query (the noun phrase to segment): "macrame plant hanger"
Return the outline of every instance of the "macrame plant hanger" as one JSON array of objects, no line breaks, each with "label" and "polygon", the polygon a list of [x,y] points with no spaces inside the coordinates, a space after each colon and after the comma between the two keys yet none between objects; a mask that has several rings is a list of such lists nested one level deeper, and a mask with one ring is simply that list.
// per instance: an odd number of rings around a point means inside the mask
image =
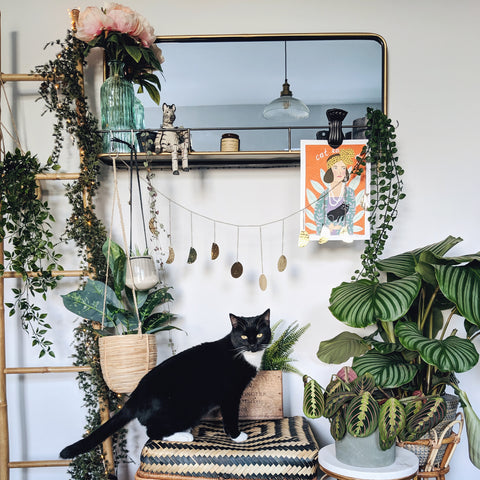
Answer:
[{"label": "macrame plant hanger", "polygon": [[[100,362],[104,379],[108,387],[116,393],[131,393],[141,379],[156,363],[156,344],[154,335],[142,334],[142,323],[138,307],[135,285],[133,281],[131,286],[134,308],[134,313],[138,322],[137,333],[132,335],[120,335],[103,336],[99,338]],[[112,203],[109,234],[107,242],[107,265],[102,314],[102,329],[103,331],[107,304],[107,289],[109,274],[113,224],[115,205],[118,209],[126,258],[127,275],[133,280],[133,274],[125,226],[118,189],[117,166],[118,153],[115,149],[115,153],[112,158],[113,162],[114,191]],[[112,143],[116,140],[112,137]]]}]

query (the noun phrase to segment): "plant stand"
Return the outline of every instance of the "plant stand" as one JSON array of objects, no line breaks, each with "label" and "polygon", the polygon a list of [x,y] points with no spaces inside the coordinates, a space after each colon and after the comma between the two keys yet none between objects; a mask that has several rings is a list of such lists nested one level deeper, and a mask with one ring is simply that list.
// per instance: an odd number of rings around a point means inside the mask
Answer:
[{"label": "plant stand", "polygon": [[396,446],[396,458],[394,463],[388,466],[375,468],[369,467],[356,467],[342,463],[336,457],[334,443],[321,448],[318,454],[318,460],[320,468],[325,474],[322,479],[329,477],[339,480],[411,480],[417,475],[418,469],[418,459],[415,454]]},{"label": "plant stand", "polygon": [[[417,475],[418,480],[428,479],[445,480],[445,476],[450,470],[449,464],[457,445],[460,442],[464,421],[463,413],[459,412],[456,419],[445,428],[439,438],[435,432],[433,439],[421,439],[414,442],[399,442],[398,445],[408,447],[411,451],[415,452],[415,448],[429,448],[428,458],[425,466],[421,467]],[[455,424],[458,424],[458,433],[453,433],[445,439],[445,435],[449,432]]]}]

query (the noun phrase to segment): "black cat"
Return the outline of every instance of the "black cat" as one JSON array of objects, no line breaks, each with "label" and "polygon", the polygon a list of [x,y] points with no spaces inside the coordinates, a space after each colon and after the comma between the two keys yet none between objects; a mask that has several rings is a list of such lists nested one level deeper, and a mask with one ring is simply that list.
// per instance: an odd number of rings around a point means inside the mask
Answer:
[{"label": "black cat", "polygon": [[144,376],[122,409],[109,420],[85,438],[63,449],[59,455],[63,458],[72,458],[93,448],[135,418],[147,428],[147,434],[150,438],[181,441],[191,441],[194,437],[187,431],[199,422],[204,415],[215,408],[220,408],[222,414],[225,433],[237,442],[246,440],[247,434],[239,431],[238,424],[239,403],[243,392],[256,374],[264,350],[271,340],[270,319],[270,310],[266,310],[262,315],[251,317],[240,317],[230,314],[232,328],[231,333],[219,340],[198,345],[169,358],[157,366]]},{"label": "black cat", "polygon": [[343,221],[347,212],[349,211],[349,205],[344,203],[341,204],[341,205],[327,213],[327,217],[330,221],[334,222],[335,221]]}]

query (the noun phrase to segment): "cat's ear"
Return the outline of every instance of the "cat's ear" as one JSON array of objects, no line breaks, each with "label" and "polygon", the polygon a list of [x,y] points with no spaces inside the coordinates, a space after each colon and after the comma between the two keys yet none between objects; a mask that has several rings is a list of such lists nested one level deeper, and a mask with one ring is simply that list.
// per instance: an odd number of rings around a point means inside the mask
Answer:
[{"label": "cat's ear", "polygon": [[231,324],[233,328],[237,328],[238,324],[238,318],[233,314],[231,313],[229,314],[230,318]]},{"label": "cat's ear", "polygon": [[269,326],[270,324],[270,309],[268,309],[262,314],[262,318],[265,323]]}]

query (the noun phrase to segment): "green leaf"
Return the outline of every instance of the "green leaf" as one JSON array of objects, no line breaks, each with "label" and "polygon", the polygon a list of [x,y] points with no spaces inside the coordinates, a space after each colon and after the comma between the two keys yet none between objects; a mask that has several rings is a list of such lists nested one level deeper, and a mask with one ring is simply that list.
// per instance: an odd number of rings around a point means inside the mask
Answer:
[{"label": "green leaf", "polygon": [[443,372],[454,372],[461,373],[469,370],[478,363],[479,357],[477,350],[471,341],[454,336],[450,336],[443,340],[431,339],[423,336],[414,322],[403,322],[397,324],[395,328],[395,332],[403,346],[407,349],[417,351],[425,362],[436,367]]},{"label": "green leaf", "polygon": [[388,258],[377,262],[377,268],[381,271],[392,273],[397,277],[402,278],[413,274],[419,258],[422,253],[429,251],[433,256],[441,257],[462,240],[462,238],[449,236],[442,241]]},{"label": "green leaf", "polygon": [[173,299],[171,295],[168,291],[170,287],[166,287],[154,291],[148,294],[143,304],[139,309],[139,313],[142,320],[150,315],[154,309],[158,306],[163,304]]},{"label": "green leaf", "polygon": [[128,45],[124,45],[125,49],[129,55],[133,58],[136,63],[138,64],[142,57],[142,52],[140,47],[136,46]]},{"label": "green leaf", "polygon": [[407,431],[417,439],[419,438],[443,420],[446,414],[447,408],[445,400],[441,397],[430,397],[420,410],[410,418],[406,425]]},{"label": "green leaf", "polygon": [[115,319],[112,311],[119,310],[124,308],[123,303],[119,301],[113,290],[102,282],[94,280],[88,279],[85,285],[84,289],[74,291],[62,296],[64,306],[70,311],[83,318],[101,323],[105,291],[106,287],[106,300],[107,306],[105,314],[107,322],[115,323]]},{"label": "green leaf", "polygon": [[109,239],[102,245],[102,251],[106,259],[108,259],[111,272],[113,276],[114,287],[115,293],[118,299],[121,300],[123,290],[125,285],[126,267],[126,255],[123,249],[119,245],[112,241],[109,248]]},{"label": "green leaf", "polygon": [[144,86],[152,100],[158,105],[160,102],[160,94],[158,90],[155,86],[150,83],[146,82],[142,83],[143,87]]},{"label": "green leaf", "polygon": [[370,350],[364,356],[353,359],[352,366],[358,375],[362,375],[368,372],[374,376],[377,386],[385,388],[395,388],[408,383],[414,378],[418,370],[416,366],[405,361],[402,355],[396,352],[389,354],[383,354],[374,350]]},{"label": "green leaf", "polygon": [[469,448],[469,456],[471,461],[476,467],[480,469],[480,420],[473,409],[465,392],[457,387],[455,387],[455,391],[459,396],[464,412]]},{"label": "green leaf", "polygon": [[461,266],[444,265],[435,267],[436,274],[439,286],[446,298],[455,304],[460,315],[464,316],[467,320],[480,327],[480,262],[475,260],[467,265]]},{"label": "green leaf", "polygon": [[333,438],[337,441],[341,440],[345,436],[346,432],[346,424],[343,412],[339,409],[335,414],[330,420],[330,432]]},{"label": "green leaf", "polygon": [[314,419],[319,418],[323,415],[325,406],[324,396],[320,386],[315,380],[305,376],[304,379],[303,411],[306,417]]},{"label": "green leaf", "polygon": [[325,407],[324,416],[327,418],[331,418],[346,404],[352,400],[356,397],[355,393],[351,391],[336,391],[327,395],[325,403]]},{"label": "green leaf", "polygon": [[329,309],[336,318],[352,327],[365,327],[375,323],[379,320],[387,322],[397,320],[406,314],[417,296],[421,286],[421,280],[419,274],[414,274],[407,277],[383,284],[371,280],[363,279],[350,283],[345,282],[332,290]]},{"label": "green leaf", "polygon": [[160,331],[164,331],[174,329],[181,330],[180,328],[169,325],[166,324],[171,321],[174,316],[169,312],[159,312],[151,315],[143,321],[142,328],[142,332],[152,334]]},{"label": "green leaf", "polygon": [[368,347],[360,336],[351,332],[346,331],[329,340],[322,341],[319,346],[317,353],[317,357],[323,362],[333,364],[340,364],[344,363],[353,356],[360,356],[368,351]]},{"label": "green leaf", "polygon": [[347,427],[347,431],[353,436],[358,437],[365,437],[371,435],[376,429],[378,425],[379,413],[380,409],[378,403],[371,394],[370,392],[364,392],[363,394],[354,398],[348,406],[345,419]]},{"label": "green leaf", "polygon": [[394,444],[397,436],[404,428],[406,424],[406,414],[405,409],[400,401],[395,398],[390,398],[380,407],[379,420],[379,428],[380,446],[382,450],[387,450]]}]

